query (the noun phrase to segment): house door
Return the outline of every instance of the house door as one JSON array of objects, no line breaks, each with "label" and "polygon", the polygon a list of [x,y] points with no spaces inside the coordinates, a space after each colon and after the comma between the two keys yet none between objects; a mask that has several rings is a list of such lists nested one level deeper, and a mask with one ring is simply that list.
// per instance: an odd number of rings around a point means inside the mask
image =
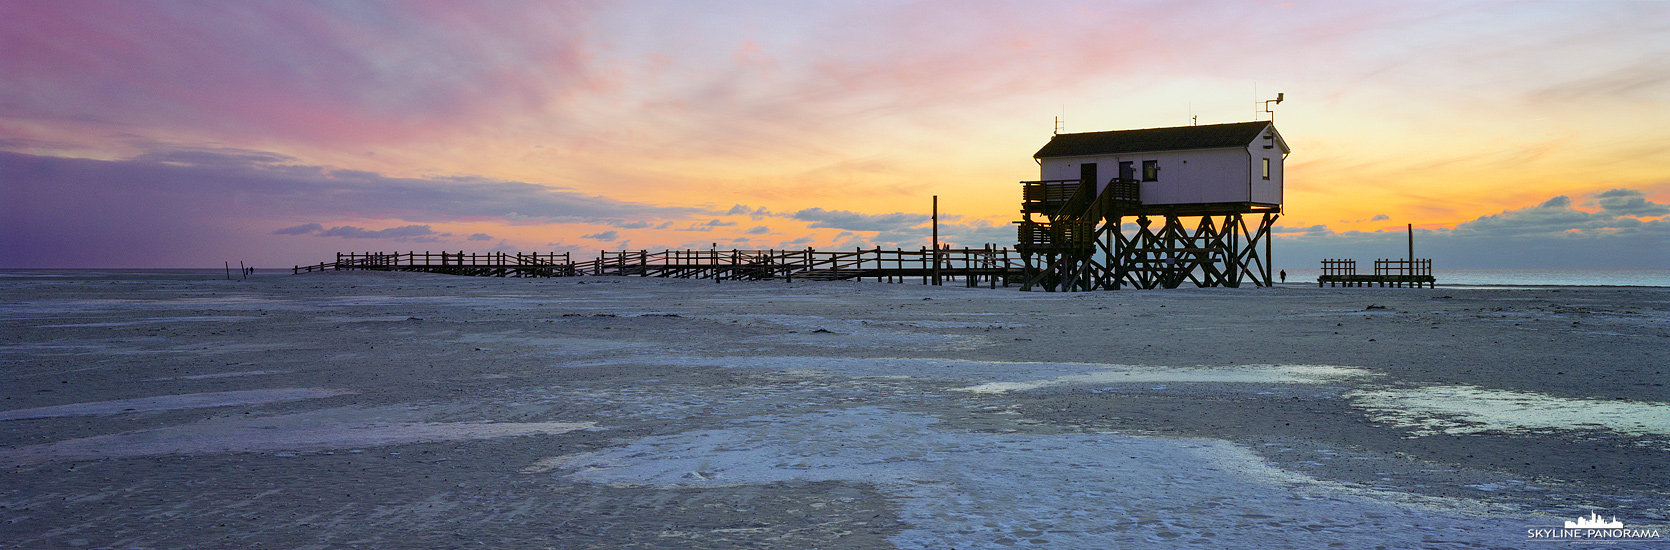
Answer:
[{"label": "house door", "polygon": [[1125,161],[1119,163],[1119,178],[1123,180],[1135,180],[1134,161]]},{"label": "house door", "polygon": [[[1097,163],[1081,163],[1081,185],[1087,185],[1098,186],[1097,177]],[[1100,191],[1100,189],[1095,190]]]}]

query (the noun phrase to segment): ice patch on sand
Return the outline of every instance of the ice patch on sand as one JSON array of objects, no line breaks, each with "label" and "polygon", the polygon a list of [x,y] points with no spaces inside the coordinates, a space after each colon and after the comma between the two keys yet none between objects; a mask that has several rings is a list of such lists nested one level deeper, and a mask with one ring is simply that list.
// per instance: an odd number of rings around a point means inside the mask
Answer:
[{"label": "ice patch on sand", "polygon": [[79,460],[152,456],[250,452],[303,451],[381,446],[425,442],[473,440],[516,436],[557,434],[594,427],[590,422],[569,423],[553,422],[519,423],[481,422],[433,422],[411,421],[429,414],[421,409],[372,409],[340,408],[269,417],[223,417],[172,427],[89,437],[0,450],[0,463],[29,464],[58,460]]},{"label": "ice patch on sand", "polygon": [[1105,369],[1097,372],[1063,376],[1048,379],[1011,382],[994,382],[958,389],[976,393],[998,393],[1030,390],[1054,386],[1135,383],[1235,383],[1258,384],[1317,384],[1336,383],[1347,379],[1371,376],[1372,372],[1356,368],[1324,365],[1248,365],[1225,367],[1168,368],[1107,365]]},{"label": "ice patch on sand", "polygon": [[352,390],[324,388],[280,388],[272,389],[183,394],[62,405],[5,411],[0,411],[0,421],[54,417],[103,415],[127,413],[257,404],[323,398],[356,393]]},{"label": "ice patch on sand", "polygon": [[641,356],[633,359],[636,363],[783,370],[797,370],[845,376],[880,376],[959,380],[974,379],[1014,382],[1085,373],[1117,366],[1098,363],[988,361],[928,358],[894,358],[890,357],[860,358],[817,356],[735,356],[713,357],[665,356]]},{"label": "ice patch on sand", "polygon": [[561,471],[574,480],[631,486],[702,487],[805,481],[842,481],[872,484],[898,499],[901,518],[911,525],[891,540],[901,548],[995,548],[1027,543],[1055,548],[1182,547],[1257,545],[1263,548],[1309,548],[1338,543],[1344,547],[1417,546],[1432,538],[1484,544],[1522,527],[1524,521],[1499,518],[1470,501],[1431,501],[1403,494],[1353,491],[1272,467],[1244,448],[1223,441],[1088,434],[1043,435],[974,433],[938,428],[933,417],[868,406],[798,415],[764,415],[733,422],[731,427],[640,439],[618,448],[542,459],[521,470],[525,473]]},{"label": "ice patch on sand", "polygon": [[219,373],[150,379],[144,380],[148,382],[161,381],[186,380],[195,380],[249,376],[255,376],[275,374],[281,374],[291,372],[287,370],[253,370],[251,371],[243,371]]},{"label": "ice patch on sand", "polygon": [[1343,395],[1355,405],[1370,412],[1374,420],[1414,430],[1416,435],[1463,434],[1490,432],[1520,433],[1537,430],[1586,430],[1603,429],[1630,435],[1670,436],[1670,403],[1566,398],[1537,393],[1490,389],[1467,385],[1454,385],[1417,388],[1357,389]]},{"label": "ice patch on sand", "polygon": [[[1326,365],[1247,365],[1216,367],[1165,367],[1091,363],[1057,362],[979,361],[955,359],[812,357],[804,356],[750,356],[704,357],[642,356],[633,359],[634,363],[809,371],[843,376],[888,377],[952,380],[977,380],[982,382],[961,390],[980,393],[994,393],[1079,384],[1166,383],[1330,384],[1379,375],[1366,369]],[[577,364],[616,364],[611,362]]]}]

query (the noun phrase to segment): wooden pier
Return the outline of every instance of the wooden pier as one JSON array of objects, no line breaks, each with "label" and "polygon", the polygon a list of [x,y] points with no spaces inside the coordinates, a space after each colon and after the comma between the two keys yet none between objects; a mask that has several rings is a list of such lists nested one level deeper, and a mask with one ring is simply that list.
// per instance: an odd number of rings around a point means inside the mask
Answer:
[{"label": "wooden pier", "polygon": [[1423,286],[1435,289],[1436,281],[1432,273],[1431,259],[1401,260],[1392,260],[1380,259],[1376,260],[1373,274],[1356,274],[1356,261],[1347,259],[1324,259],[1322,263],[1322,273],[1318,279],[1318,286],[1373,286],[1377,284],[1382,287],[1390,286],[1397,287],[1409,286],[1417,288]]},{"label": "wooden pier", "polygon": [[412,271],[461,275],[511,277],[628,276],[729,280],[864,280],[899,282],[919,278],[926,285],[936,281],[961,281],[966,287],[1008,285],[1012,277],[1018,277],[1024,269],[1019,255],[1007,248],[988,245],[982,248],[900,249],[855,249],[851,251],[787,250],[724,250],[602,251],[592,260],[574,261],[569,253],[539,253],[393,252],[337,253],[336,261],[295,267],[293,273],[338,270]]},{"label": "wooden pier", "polygon": [[337,253],[336,261],[304,266],[295,266],[292,272],[297,274],[317,271],[347,270],[412,271],[474,276],[519,277],[550,277],[579,275],[569,253],[495,253],[437,252],[396,252]]}]

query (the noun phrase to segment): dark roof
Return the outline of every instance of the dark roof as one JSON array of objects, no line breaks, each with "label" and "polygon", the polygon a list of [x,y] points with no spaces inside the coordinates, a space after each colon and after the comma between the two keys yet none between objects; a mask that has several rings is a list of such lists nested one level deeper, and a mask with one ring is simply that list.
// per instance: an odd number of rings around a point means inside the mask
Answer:
[{"label": "dark roof", "polygon": [[1252,143],[1266,127],[1272,124],[1268,121],[1175,127],[1063,134],[1056,134],[1033,158],[1091,155],[1234,147],[1243,147]]}]

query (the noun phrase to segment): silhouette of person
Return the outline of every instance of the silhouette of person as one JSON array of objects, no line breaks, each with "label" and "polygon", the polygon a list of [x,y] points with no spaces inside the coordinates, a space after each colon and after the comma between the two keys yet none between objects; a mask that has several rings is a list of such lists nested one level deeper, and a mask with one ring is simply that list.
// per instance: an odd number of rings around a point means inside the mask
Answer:
[{"label": "silhouette of person", "polygon": [[1280,273],[1280,278],[1282,283],[1285,283],[1286,275],[1286,274],[1285,270],[1281,270]]}]

